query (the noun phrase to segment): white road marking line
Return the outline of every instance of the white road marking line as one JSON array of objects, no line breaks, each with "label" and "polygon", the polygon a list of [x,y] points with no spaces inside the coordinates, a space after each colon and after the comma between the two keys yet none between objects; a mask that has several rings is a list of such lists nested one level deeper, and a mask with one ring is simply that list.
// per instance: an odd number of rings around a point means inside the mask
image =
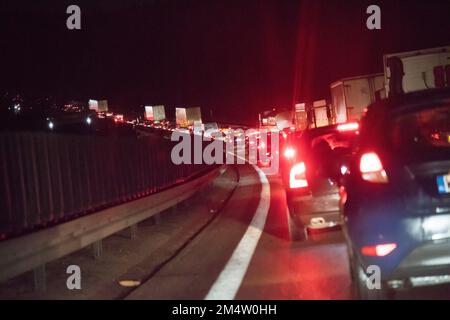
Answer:
[{"label": "white road marking line", "polygon": [[234,299],[240,287],[254,253],[257,245],[264,229],[270,205],[270,186],[267,178],[261,169],[253,164],[253,168],[257,171],[262,186],[259,203],[254,216],[244,235],[221,273],[207,294],[204,300],[230,300]]}]

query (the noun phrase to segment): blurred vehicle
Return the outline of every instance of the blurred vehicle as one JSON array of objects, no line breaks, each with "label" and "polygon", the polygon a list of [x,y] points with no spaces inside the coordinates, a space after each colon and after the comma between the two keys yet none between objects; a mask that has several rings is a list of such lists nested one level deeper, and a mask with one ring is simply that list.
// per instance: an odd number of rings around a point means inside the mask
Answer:
[{"label": "blurred vehicle", "polygon": [[98,113],[102,113],[104,114],[108,112],[108,101],[106,100],[97,100],[91,99],[88,101],[89,109],[90,110],[92,110]]},{"label": "blurred vehicle", "polygon": [[339,208],[339,193],[338,186],[342,167],[349,162],[355,141],[358,135],[359,123],[347,123],[343,124],[310,129],[288,135],[280,157],[280,172],[286,192],[289,211],[289,227],[292,240],[303,240],[308,238],[308,229],[322,229],[336,226],[340,223]]},{"label": "blurred vehicle", "polygon": [[207,137],[210,137],[212,133],[218,134],[219,132],[220,134],[219,128],[217,122],[209,122],[204,124],[204,128],[205,134],[203,134]]},{"label": "blurred vehicle", "polygon": [[165,107],[162,105],[158,106],[145,106],[145,119],[149,121],[160,122],[164,121],[166,118],[165,111]]},{"label": "blurred vehicle", "polygon": [[84,111],[82,112],[55,112],[51,113],[46,117],[47,125],[49,129],[53,129],[56,125],[60,127],[65,127],[73,125],[77,125],[82,124],[91,125],[97,117],[96,112],[92,111]]},{"label": "blurred vehicle", "polygon": [[[387,298],[398,289],[450,282],[450,89],[443,91],[434,90],[412,93],[378,102],[370,106],[366,115],[362,120],[360,138],[354,159],[350,163],[341,188],[341,207],[344,224],[344,231],[348,246],[351,273],[356,291],[361,298]],[[368,266],[378,266],[381,272],[381,289],[368,290],[367,281],[367,270]]]},{"label": "blurred vehicle", "polygon": [[383,72],[378,74],[373,74],[347,78],[342,79],[331,84],[330,89],[332,104],[331,113],[332,117],[336,123],[341,123],[349,121],[359,121],[368,106],[373,103],[386,97],[384,82],[385,81]]},{"label": "blurred vehicle", "polygon": [[311,110],[311,115],[312,120],[311,127],[324,127],[330,125],[334,123],[333,119],[331,117],[330,110],[330,106],[326,99],[320,99],[322,100],[317,100],[313,102],[313,106]]},{"label": "blurred vehicle", "polygon": [[202,122],[201,111],[200,107],[193,107],[191,108],[176,108],[176,123],[178,127],[183,128],[193,128],[194,124],[194,122]]},{"label": "blurred vehicle", "polygon": [[118,123],[122,123],[124,122],[124,118],[123,114],[118,114],[114,115],[114,122]]},{"label": "blurred vehicle", "polygon": [[50,108],[41,109],[36,107],[37,108],[28,108],[19,113],[13,113],[5,114],[3,118],[4,123],[1,128],[5,130],[42,131],[63,132],[89,132],[93,130],[94,125],[98,118],[96,112],[90,110],[86,110],[74,112],[63,111]]},{"label": "blurred vehicle", "polygon": [[294,130],[304,130],[309,126],[307,113],[306,108],[306,104],[304,103],[296,103],[294,107],[294,125],[290,127]]},{"label": "blurred vehicle", "polygon": [[400,94],[429,89],[448,87],[450,86],[450,46],[387,54],[383,56],[384,66],[384,73],[387,96],[392,96]]},{"label": "blurred vehicle", "polygon": [[262,112],[259,116],[259,129],[274,130],[284,130],[282,129],[295,126],[294,120],[295,114],[293,110],[281,110],[273,109]]}]

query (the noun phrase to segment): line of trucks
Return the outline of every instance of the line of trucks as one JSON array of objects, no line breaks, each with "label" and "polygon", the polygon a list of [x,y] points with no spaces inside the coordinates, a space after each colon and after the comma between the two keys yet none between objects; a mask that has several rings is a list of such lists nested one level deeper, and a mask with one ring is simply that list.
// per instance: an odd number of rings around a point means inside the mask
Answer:
[{"label": "line of trucks", "polygon": [[287,127],[294,127],[301,130],[310,127],[318,127],[351,121],[358,121],[364,113],[367,106],[374,102],[385,98],[410,92],[435,88],[450,87],[450,46],[388,54],[383,56],[384,73],[379,73],[345,78],[335,82],[330,85],[331,100],[318,100],[308,104],[302,103],[296,104],[293,110],[268,113],[260,115],[260,127],[271,127],[281,130]]},{"label": "line of trucks", "polygon": [[[176,127],[203,131],[211,128],[216,129],[218,128],[217,123],[207,123],[203,124],[202,120],[201,109],[200,107],[191,107],[189,108],[176,108],[175,113],[175,123]],[[169,123],[164,105],[156,105],[154,106],[144,106],[144,119],[148,124],[152,124],[156,128],[166,127],[160,125]],[[121,121],[119,122],[124,122],[124,118],[122,114],[114,114],[108,110],[108,104],[107,100],[99,100],[89,99],[89,110],[96,113],[98,117],[113,117],[116,122]]]},{"label": "line of trucks", "polygon": [[[188,128],[193,126],[196,124],[202,123],[201,115],[201,111],[200,107],[193,107],[191,108],[176,108],[175,113],[175,120],[177,127],[184,128]],[[162,121],[167,120],[165,110],[165,108],[162,104],[157,106],[145,106],[145,120],[157,123]]]},{"label": "line of trucks", "polygon": [[[184,128],[191,129],[195,132],[201,132],[212,129],[218,130],[218,126],[216,122],[202,123],[201,107],[179,108],[178,106],[175,110],[175,121],[176,127],[180,128]],[[158,123],[167,120],[164,105],[158,106],[145,106],[145,120],[149,121],[153,123]]]}]

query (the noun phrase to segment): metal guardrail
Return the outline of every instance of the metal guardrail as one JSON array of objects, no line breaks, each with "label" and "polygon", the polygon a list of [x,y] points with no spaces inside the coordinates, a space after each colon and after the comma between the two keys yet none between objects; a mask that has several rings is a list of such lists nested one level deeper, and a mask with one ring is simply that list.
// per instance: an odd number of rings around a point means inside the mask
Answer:
[{"label": "metal guardrail", "polygon": [[75,135],[39,132],[0,132],[0,240],[61,223],[110,207],[150,195],[178,184],[207,169],[208,165],[174,165],[169,157],[173,142],[164,138],[124,136]]},{"label": "metal guardrail", "polygon": [[[29,234],[0,242],[0,282],[14,277],[30,270],[35,269],[35,282],[38,274],[45,279],[45,264],[88,246],[94,244],[115,233],[129,227],[136,226],[138,222],[142,221],[187,199],[204,187],[220,174],[222,168],[217,168],[195,179],[149,196],[100,211],[94,214],[86,216]],[[46,281],[41,279],[37,282]]]}]

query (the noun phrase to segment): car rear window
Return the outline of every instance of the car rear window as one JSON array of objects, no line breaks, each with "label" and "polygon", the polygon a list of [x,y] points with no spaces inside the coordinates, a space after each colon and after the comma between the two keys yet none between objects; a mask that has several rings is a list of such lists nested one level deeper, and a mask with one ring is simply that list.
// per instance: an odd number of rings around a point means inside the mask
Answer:
[{"label": "car rear window", "polygon": [[446,149],[450,148],[450,105],[447,104],[415,111],[400,115],[393,119],[392,136],[393,147],[398,150],[403,151],[417,151],[423,149],[438,148],[442,148]]},{"label": "car rear window", "polygon": [[313,148],[322,143],[326,143],[328,147],[332,150],[339,149],[346,149],[350,151],[352,148],[355,140],[357,136],[355,132],[344,133],[336,132],[325,134],[316,137],[312,139],[310,144]]}]

